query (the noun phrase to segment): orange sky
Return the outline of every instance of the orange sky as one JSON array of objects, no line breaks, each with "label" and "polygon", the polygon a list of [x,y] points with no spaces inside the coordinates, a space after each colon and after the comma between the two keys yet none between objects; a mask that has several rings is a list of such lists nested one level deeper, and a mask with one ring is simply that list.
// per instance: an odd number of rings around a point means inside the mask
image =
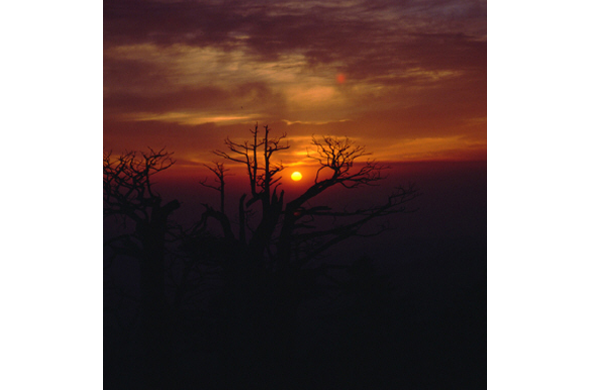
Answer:
[{"label": "orange sky", "polygon": [[308,2],[236,1],[106,1],[104,5],[104,148],[116,152],[164,147],[174,152],[180,166],[215,160],[210,151],[222,147],[226,135],[236,140],[247,137],[254,123],[269,124],[274,134],[288,133],[291,149],[280,157],[287,167],[306,163],[305,152],[313,134],[347,136],[368,148],[379,161],[448,160],[485,160],[487,147],[486,78],[486,1],[312,1]]}]

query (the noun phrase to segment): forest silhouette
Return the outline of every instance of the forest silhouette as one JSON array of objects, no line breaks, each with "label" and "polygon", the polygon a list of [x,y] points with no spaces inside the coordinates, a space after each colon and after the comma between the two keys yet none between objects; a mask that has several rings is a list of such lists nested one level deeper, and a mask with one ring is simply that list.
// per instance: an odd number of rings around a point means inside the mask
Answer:
[{"label": "forest silhouette", "polygon": [[[417,211],[420,192],[413,184],[397,187],[377,205],[339,208],[319,196],[339,189],[339,195],[361,187],[378,186],[385,180],[385,167],[371,159],[365,148],[347,139],[328,136],[312,137],[308,158],[316,162],[315,178],[298,196],[286,197],[281,181],[280,154],[290,148],[286,134],[273,137],[268,126],[251,128],[249,140],[240,143],[225,138],[225,148],[213,151],[220,160],[205,165],[211,177],[199,179],[204,191],[216,191],[218,204],[203,203],[201,212],[188,227],[175,222],[174,215],[183,211],[180,200],[162,198],[153,177],[174,166],[173,154],[165,149],[127,152],[118,157],[106,152],[103,161],[103,198],[105,221],[104,317],[105,349],[104,382],[107,389],[184,389],[423,388],[485,388],[485,280],[477,268],[478,282],[452,292],[433,289],[429,266],[455,268],[467,273],[474,258],[485,256],[477,242],[447,242],[430,249],[422,248],[421,262],[398,263],[396,276],[380,272],[379,263],[397,261],[404,248],[392,250],[388,258],[375,259],[368,256],[336,258],[331,251],[354,237],[373,237],[389,230],[395,215]],[[232,173],[245,176],[248,184],[236,205],[227,202],[229,164]],[[425,312],[415,309],[431,303],[434,309]],[[136,267],[121,267],[132,262]]]}]

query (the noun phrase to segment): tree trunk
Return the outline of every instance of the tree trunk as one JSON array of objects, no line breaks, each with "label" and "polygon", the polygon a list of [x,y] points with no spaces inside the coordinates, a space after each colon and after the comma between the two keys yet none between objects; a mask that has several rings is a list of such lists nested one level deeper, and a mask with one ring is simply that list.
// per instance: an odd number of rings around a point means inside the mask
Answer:
[{"label": "tree trunk", "polygon": [[152,210],[150,221],[138,226],[138,230],[143,246],[143,257],[140,262],[140,288],[141,292],[140,307],[141,329],[140,328],[141,345],[144,361],[144,378],[146,388],[164,388],[168,371],[167,367],[168,361],[167,346],[169,314],[165,290],[165,256],[166,252],[165,239],[167,228],[167,220],[169,215],[181,205],[176,200],[160,208],[158,203]]}]

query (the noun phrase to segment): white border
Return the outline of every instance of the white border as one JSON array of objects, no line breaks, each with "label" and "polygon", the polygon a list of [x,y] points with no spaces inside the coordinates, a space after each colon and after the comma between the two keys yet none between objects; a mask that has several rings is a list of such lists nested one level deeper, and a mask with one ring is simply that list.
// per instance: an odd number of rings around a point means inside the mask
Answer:
[{"label": "white border", "polygon": [[0,280],[2,315],[1,350],[3,365],[0,388],[11,389],[21,388],[102,389],[102,209],[100,167],[102,151],[102,2],[81,3],[74,1],[46,2],[8,2],[2,6],[3,21],[0,25],[2,41],[2,142],[5,167],[3,174],[1,197],[3,231],[2,235]]}]

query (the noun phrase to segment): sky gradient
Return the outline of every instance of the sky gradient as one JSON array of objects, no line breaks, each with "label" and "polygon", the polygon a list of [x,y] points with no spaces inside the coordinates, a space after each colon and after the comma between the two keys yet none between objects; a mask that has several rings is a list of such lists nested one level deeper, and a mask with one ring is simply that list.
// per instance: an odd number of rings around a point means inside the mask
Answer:
[{"label": "sky gradient", "polygon": [[216,158],[209,151],[223,147],[223,140],[227,135],[236,140],[247,137],[254,124],[269,125],[275,134],[288,133],[291,149],[281,156],[285,165],[306,163],[306,150],[313,134],[347,136],[365,146],[381,161],[486,160],[487,140],[486,88],[487,34],[485,1],[297,1],[106,1],[104,8],[104,148],[115,152],[165,147],[175,153],[178,165],[193,166]]}]

